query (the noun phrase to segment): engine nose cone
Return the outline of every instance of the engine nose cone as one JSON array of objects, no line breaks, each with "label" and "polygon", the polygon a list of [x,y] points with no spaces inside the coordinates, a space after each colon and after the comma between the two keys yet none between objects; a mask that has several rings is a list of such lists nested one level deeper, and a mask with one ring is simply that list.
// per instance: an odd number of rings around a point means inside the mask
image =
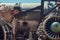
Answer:
[{"label": "engine nose cone", "polygon": [[51,25],[51,31],[55,32],[56,33],[60,32],[60,23],[58,22],[53,22]]}]

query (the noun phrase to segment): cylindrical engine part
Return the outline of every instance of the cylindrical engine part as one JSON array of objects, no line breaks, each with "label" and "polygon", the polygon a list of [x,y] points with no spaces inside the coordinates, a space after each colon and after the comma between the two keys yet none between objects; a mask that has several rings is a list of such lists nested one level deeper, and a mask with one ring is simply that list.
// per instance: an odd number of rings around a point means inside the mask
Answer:
[{"label": "cylindrical engine part", "polygon": [[6,37],[5,30],[1,25],[0,27],[0,40],[6,40]]},{"label": "cylindrical engine part", "polygon": [[5,23],[1,20],[0,21],[0,40],[13,40],[13,35],[12,37],[13,32],[12,31],[12,27],[9,25]]}]

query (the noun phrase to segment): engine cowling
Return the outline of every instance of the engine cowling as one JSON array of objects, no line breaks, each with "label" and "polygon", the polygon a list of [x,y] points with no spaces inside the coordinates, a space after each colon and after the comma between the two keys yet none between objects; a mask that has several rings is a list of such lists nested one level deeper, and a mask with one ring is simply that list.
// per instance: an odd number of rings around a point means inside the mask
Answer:
[{"label": "engine cowling", "polygon": [[46,19],[43,23],[43,30],[46,36],[51,39],[58,39],[56,40],[60,39],[60,17],[58,16],[53,16],[46,18]]}]

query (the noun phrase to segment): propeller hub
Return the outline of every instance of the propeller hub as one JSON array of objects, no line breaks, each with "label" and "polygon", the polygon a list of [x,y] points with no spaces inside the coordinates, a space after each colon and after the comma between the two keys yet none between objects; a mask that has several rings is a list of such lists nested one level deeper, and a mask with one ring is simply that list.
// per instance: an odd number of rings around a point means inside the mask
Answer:
[{"label": "propeller hub", "polygon": [[60,23],[58,22],[53,22],[51,25],[51,31],[55,32],[56,33],[60,32]]}]

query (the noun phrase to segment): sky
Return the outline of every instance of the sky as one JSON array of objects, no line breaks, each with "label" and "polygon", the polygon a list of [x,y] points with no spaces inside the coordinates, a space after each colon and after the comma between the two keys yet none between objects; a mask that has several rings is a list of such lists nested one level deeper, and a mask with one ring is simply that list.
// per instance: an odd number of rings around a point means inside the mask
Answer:
[{"label": "sky", "polygon": [[0,0],[0,2],[7,3],[16,3],[20,2],[21,3],[40,3],[42,1],[40,0]]},{"label": "sky", "polygon": [[[0,2],[4,3],[8,4],[6,5],[11,5],[9,4],[13,5],[15,5],[10,3],[19,3],[19,1],[22,5],[20,6],[24,7],[28,6],[26,7],[30,7],[35,6],[33,7],[38,6],[39,6],[41,2],[41,0],[0,0]],[[45,4],[45,7],[47,7],[47,2],[43,3]],[[0,3],[0,4],[1,4],[2,3]]]},{"label": "sky", "polygon": [[[10,5],[14,5],[14,3],[21,3],[21,6],[26,8],[26,6],[29,7],[33,7],[31,6],[35,7],[40,5],[41,1],[42,0],[0,0],[1,3],[0,4],[3,3],[5,4],[6,2],[6,5]],[[11,4],[11,3],[12,3],[13,4]]]}]

